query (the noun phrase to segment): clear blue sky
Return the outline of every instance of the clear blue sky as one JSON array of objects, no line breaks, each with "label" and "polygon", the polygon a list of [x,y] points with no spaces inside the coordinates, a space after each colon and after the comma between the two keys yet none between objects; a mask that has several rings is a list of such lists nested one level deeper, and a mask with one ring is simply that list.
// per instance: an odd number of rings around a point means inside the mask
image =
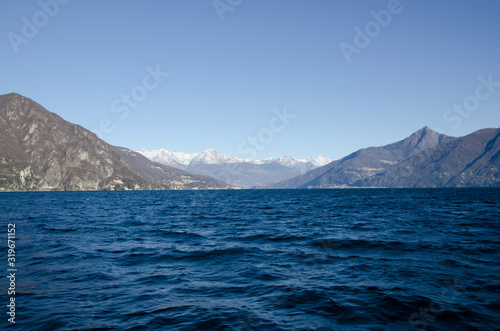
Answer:
[{"label": "clear blue sky", "polygon": [[[16,92],[33,99],[65,119],[97,132],[101,124],[109,133],[103,134],[104,141],[134,149],[156,149],[161,147],[186,152],[198,152],[210,147],[238,157],[249,157],[249,136],[256,136],[260,148],[254,156],[259,159],[286,154],[301,157],[323,154],[336,160],[362,147],[382,145],[399,140],[426,125],[445,134],[461,136],[481,128],[500,126],[500,86],[484,86],[477,77],[500,82],[500,1],[403,0],[399,1],[351,0],[220,0],[218,13],[212,0],[105,1],[72,1],[54,6],[55,0],[42,0],[46,8],[36,1],[2,1],[0,5],[0,94]],[[296,116],[285,124],[275,119],[274,110],[282,111],[285,107],[288,113]],[[120,97],[133,93],[139,102],[126,103]],[[151,77],[147,69],[154,71],[158,69],[169,76]],[[469,110],[452,110],[455,104],[462,105],[467,100]],[[356,27],[368,34],[369,42],[358,35]],[[378,24],[372,12],[380,13]]]}]

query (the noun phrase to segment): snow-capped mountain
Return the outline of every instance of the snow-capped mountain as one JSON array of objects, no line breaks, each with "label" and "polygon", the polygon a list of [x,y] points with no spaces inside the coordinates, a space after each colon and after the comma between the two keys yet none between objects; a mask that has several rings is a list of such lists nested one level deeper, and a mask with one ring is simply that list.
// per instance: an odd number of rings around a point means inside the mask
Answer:
[{"label": "snow-capped mountain", "polygon": [[314,163],[313,164],[318,167],[323,166],[330,163],[334,161],[334,160],[322,155],[315,157],[308,157],[304,159],[300,160],[301,161]]},{"label": "snow-capped mountain", "polygon": [[299,159],[286,155],[280,157],[280,158],[276,160],[280,164],[290,168],[295,169],[303,173],[305,173],[313,169],[318,167],[323,166],[333,161],[333,160],[326,157],[322,155],[317,157],[308,157],[303,159]]},{"label": "snow-capped mountain", "polygon": [[189,153],[173,151],[162,148],[158,150],[148,151],[144,149],[137,151],[152,161],[182,169],[185,169],[195,157],[199,155],[199,153]]},{"label": "snow-capped mountain", "polygon": [[241,159],[224,154],[217,151],[213,149],[208,149],[198,154],[189,162],[192,164],[214,164],[235,163],[245,162],[248,160]]},{"label": "snow-capped mountain", "polygon": [[162,148],[162,149],[149,151],[144,149],[137,151],[151,160],[166,165],[186,170],[198,174],[211,176],[242,187],[254,187],[268,184],[288,179],[329,163],[334,161],[324,156],[310,157],[300,159],[285,155],[277,159],[270,158],[262,160],[253,160],[234,157],[217,151],[213,149],[208,149],[200,153],[189,153],[173,151]]},{"label": "snow-capped mountain", "polygon": [[161,149],[148,151],[144,149],[137,151],[153,161],[167,165],[180,167],[182,168],[187,167],[191,164],[213,164],[236,163],[268,164],[269,163],[275,162],[286,167],[301,171],[302,172],[305,167],[310,169],[303,171],[305,172],[313,168],[323,166],[333,161],[333,160],[322,155],[315,157],[309,157],[301,159],[292,157],[288,155],[284,155],[277,159],[269,158],[262,160],[254,160],[238,158],[219,152],[214,149],[208,149],[200,153],[191,153],[172,151],[162,148]]}]

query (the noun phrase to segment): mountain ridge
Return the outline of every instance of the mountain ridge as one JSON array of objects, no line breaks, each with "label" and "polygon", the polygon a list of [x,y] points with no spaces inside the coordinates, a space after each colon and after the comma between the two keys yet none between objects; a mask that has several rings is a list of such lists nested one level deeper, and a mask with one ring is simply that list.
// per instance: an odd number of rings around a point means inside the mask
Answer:
[{"label": "mountain ridge", "polygon": [[[273,188],[414,187],[449,187],[500,186],[500,128],[485,128],[462,137],[453,137],[438,133],[426,126],[401,140],[387,145],[360,149],[338,160],[331,160],[323,156],[300,159],[285,155],[275,159],[255,160],[241,159],[209,149],[199,153],[189,153],[170,151],[163,149],[149,152],[145,150],[135,151],[122,147],[109,145],[81,126],[65,121],[62,117],[47,110],[34,101],[15,93],[0,95],[0,191],[33,190],[90,190],[145,189],[222,189],[241,187]],[[154,153],[177,165],[171,166],[149,160]]]},{"label": "mountain ridge", "polygon": [[[489,128],[476,131],[465,136],[456,138],[434,148],[413,156],[384,173],[364,180],[355,184],[363,186],[402,187],[466,187],[489,186],[500,186],[500,128]],[[406,176],[397,176],[397,172],[403,172]]]},{"label": "mountain ridge", "polygon": [[261,160],[256,160],[239,158],[219,152],[214,149],[207,149],[199,153],[189,153],[171,150],[165,148],[161,148],[156,150],[151,150],[141,149],[136,151],[156,162],[166,162],[164,164],[171,162],[176,162],[186,166],[192,161],[196,159],[198,163],[210,164],[207,162],[202,162],[201,156],[212,153],[220,156],[219,162],[213,162],[213,164],[244,162],[258,164],[268,163],[274,161],[286,166],[286,165],[291,166],[298,163],[306,163],[308,162],[316,166],[321,166],[333,161],[333,160],[322,155],[315,157],[310,156],[302,159],[293,157],[289,155],[283,155],[278,158],[269,158]]},{"label": "mountain ridge", "polygon": [[[384,146],[363,148],[327,165],[290,179],[268,186],[272,188],[292,188],[379,187],[439,187],[500,186],[499,160],[500,151],[498,151],[500,143],[499,129],[483,129],[462,137],[452,137],[437,133],[426,126],[404,139]],[[483,143],[485,150],[482,154],[477,154],[482,147]],[[489,161],[484,158],[489,155]]]},{"label": "mountain ridge", "polygon": [[311,171],[302,176],[295,177],[287,181],[278,183],[272,186],[272,188],[294,188],[317,187],[343,187],[351,184],[356,181],[384,171],[399,162],[417,152],[434,146],[449,138],[432,130],[426,126],[422,128],[403,140],[383,146],[363,148],[350,154],[345,157],[335,161],[317,169]]},{"label": "mountain ridge", "polygon": [[128,189],[162,189],[233,188],[227,184],[209,177],[196,175],[185,171],[153,162],[142,155],[125,148],[110,145],[100,139],[93,133],[78,125],[66,121],[58,115],[49,111],[34,101],[16,93],[0,95],[0,190],[7,191],[38,190],[105,190]]},{"label": "mountain ridge", "polygon": [[221,180],[231,184],[246,188],[259,187],[293,177],[304,173],[310,170],[333,161],[325,156],[311,157],[300,159],[285,155],[277,159],[270,158],[261,160],[242,159],[218,152],[214,149],[207,149],[199,153],[190,153],[171,151],[164,148],[160,148],[162,149],[149,151],[144,149],[137,151],[150,159],[150,160],[189,171],[197,174],[210,176]]}]

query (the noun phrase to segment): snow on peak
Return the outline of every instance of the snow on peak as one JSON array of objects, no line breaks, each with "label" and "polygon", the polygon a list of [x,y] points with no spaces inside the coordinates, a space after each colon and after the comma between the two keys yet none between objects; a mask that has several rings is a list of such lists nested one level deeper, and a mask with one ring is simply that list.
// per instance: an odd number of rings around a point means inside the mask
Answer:
[{"label": "snow on peak", "polygon": [[277,159],[277,162],[284,166],[291,167],[295,166],[302,161],[288,155],[284,155]]},{"label": "snow on peak", "polygon": [[146,157],[155,162],[156,162],[168,165],[173,165],[178,164],[186,166],[199,154],[197,153],[189,153],[173,151],[168,150],[164,148],[160,148],[162,149],[156,150],[148,151],[144,149],[137,151]]},{"label": "snow on peak", "polygon": [[320,167],[330,163],[334,161],[334,160],[324,156],[325,155],[319,155],[321,156],[313,157],[307,157],[305,160],[312,163],[316,166]]},{"label": "snow on peak", "polygon": [[214,149],[207,149],[200,153],[190,153],[171,151],[164,148],[150,151],[143,149],[136,151],[153,161],[172,166],[184,168],[190,165],[197,164],[211,164],[238,163],[247,162],[255,164],[268,164],[274,162],[276,162],[286,167],[297,169],[301,169],[306,171],[312,168],[323,166],[333,161],[333,160],[321,155],[317,157],[309,157],[302,159],[295,158],[288,155],[284,155],[277,159],[269,158],[262,160],[254,160],[238,158],[219,152]]},{"label": "snow on peak", "polygon": [[196,164],[217,164],[232,163],[245,162],[245,160],[236,158],[223,153],[219,152],[214,149],[207,149],[192,159],[191,163]]},{"label": "snow on peak", "polygon": [[322,155],[321,155],[317,157],[307,157],[303,159],[300,159],[292,157],[287,155],[283,155],[277,160],[280,164],[291,167],[294,167],[300,164],[310,163],[317,167],[319,167],[327,164],[333,161],[333,160]]}]

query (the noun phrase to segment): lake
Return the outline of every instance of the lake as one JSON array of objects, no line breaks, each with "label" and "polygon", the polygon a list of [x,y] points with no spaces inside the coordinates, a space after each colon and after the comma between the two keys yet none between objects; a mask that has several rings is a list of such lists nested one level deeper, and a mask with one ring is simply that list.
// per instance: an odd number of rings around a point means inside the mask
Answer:
[{"label": "lake", "polygon": [[[492,330],[500,326],[500,189],[327,189],[317,190],[134,191],[112,192],[41,192],[0,194],[0,215],[5,239],[1,249],[5,267],[0,283],[5,312],[0,320],[0,329],[39,330],[347,330]],[[7,235],[9,223],[15,225],[15,296],[6,296],[9,285]],[[15,297],[15,326],[8,322],[9,297]]]}]

